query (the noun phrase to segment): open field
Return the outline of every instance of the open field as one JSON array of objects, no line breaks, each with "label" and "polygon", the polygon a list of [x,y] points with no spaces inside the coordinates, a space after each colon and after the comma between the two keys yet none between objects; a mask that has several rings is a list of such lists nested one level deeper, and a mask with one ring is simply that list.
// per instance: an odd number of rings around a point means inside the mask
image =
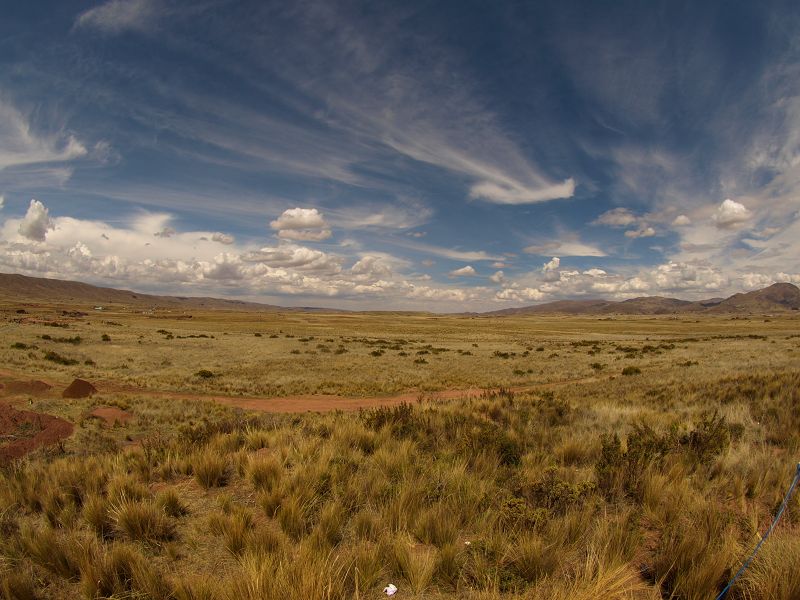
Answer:
[{"label": "open field", "polygon": [[[398,598],[714,598],[764,531],[791,480],[800,452],[800,316],[797,312],[751,315],[454,317],[426,315],[224,311],[154,312],[119,305],[96,312],[91,306],[9,303],[0,306],[0,403],[7,412],[0,449],[40,436],[49,424],[19,417],[20,410],[50,415],[71,428],[20,461],[5,460],[0,477],[0,598],[377,598],[390,580],[399,586]],[[774,534],[728,598],[800,598],[800,502],[796,496]],[[88,380],[99,390],[92,398],[64,399],[60,394],[75,377]]]}]

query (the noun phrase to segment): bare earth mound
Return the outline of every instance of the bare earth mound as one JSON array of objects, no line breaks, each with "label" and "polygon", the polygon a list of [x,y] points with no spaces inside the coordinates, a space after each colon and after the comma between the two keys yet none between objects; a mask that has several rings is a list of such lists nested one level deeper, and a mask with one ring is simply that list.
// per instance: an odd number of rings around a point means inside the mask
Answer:
[{"label": "bare earth mound", "polygon": [[50,415],[26,411],[19,411],[6,404],[0,403],[0,464],[23,456],[39,447],[50,445],[56,443],[69,436],[73,430],[73,425],[65,420]]},{"label": "bare earth mound", "polygon": [[98,390],[89,382],[81,379],[75,379],[62,393],[62,398],[71,398],[76,399],[92,397]]},{"label": "bare earth mound", "polygon": [[132,414],[116,407],[96,407],[90,414],[93,416],[101,418],[109,425],[113,425],[116,423],[124,424],[128,421],[133,418]]}]

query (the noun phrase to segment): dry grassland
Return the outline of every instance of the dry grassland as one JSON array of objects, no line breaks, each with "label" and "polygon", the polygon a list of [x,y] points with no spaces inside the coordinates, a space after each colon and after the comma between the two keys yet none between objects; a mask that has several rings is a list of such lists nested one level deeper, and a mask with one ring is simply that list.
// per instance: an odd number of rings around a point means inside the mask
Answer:
[{"label": "dry grassland", "polygon": [[[790,483],[800,452],[800,319],[797,315],[720,316],[487,318],[394,314],[330,314],[211,312],[143,314],[118,307],[98,312],[78,306],[0,306],[0,381],[42,380],[54,385],[50,393],[0,395],[0,402],[61,417],[76,425],[72,437],[0,468],[0,598],[87,598],[238,599],[377,598],[390,580],[400,588],[397,598],[599,598],[704,600],[714,598],[764,531]],[[782,522],[728,598],[800,598],[800,500],[794,498]],[[245,411],[210,401],[211,396],[281,397],[326,394],[362,398],[369,408],[356,412],[278,414]],[[100,394],[86,399],[62,400],[59,392],[77,376],[95,383]],[[484,388],[484,393],[441,399],[432,392]],[[392,394],[411,392],[412,403],[391,403]],[[98,405],[126,412],[105,411],[108,421],[91,413]],[[83,310],[88,316],[66,317],[61,311]]]}]

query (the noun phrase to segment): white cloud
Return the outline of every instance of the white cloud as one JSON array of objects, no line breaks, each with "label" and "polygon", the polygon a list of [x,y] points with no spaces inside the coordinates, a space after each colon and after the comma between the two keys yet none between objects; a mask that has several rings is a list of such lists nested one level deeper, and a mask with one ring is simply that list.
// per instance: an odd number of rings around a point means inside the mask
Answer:
[{"label": "white cloud", "polygon": [[298,208],[286,209],[278,219],[271,221],[270,226],[273,230],[277,230],[279,238],[283,239],[303,241],[321,241],[331,236],[331,231],[322,214],[315,208]]},{"label": "white cloud", "polygon": [[490,276],[490,280],[495,283],[500,284],[502,284],[505,280],[505,276],[503,270],[499,270],[494,273],[494,274]]},{"label": "white cloud", "polygon": [[360,279],[390,278],[393,274],[392,261],[383,256],[371,255],[365,255],[360,259],[351,267],[350,271]]},{"label": "white cloud", "polygon": [[583,272],[583,274],[592,277],[603,277],[607,275],[607,272],[604,270],[596,268],[592,268]]},{"label": "white cloud", "polygon": [[691,219],[687,216],[683,214],[679,214],[681,215],[676,216],[672,223],[673,226],[680,227],[687,226],[691,224]]},{"label": "white cloud", "polygon": [[285,240],[306,241],[322,241],[331,237],[331,231],[327,229],[315,231],[313,230],[293,230],[280,230],[278,233],[278,237]]},{"label": "white cloud", "polygon": [[211,241],[212,241],[226,245],[234,244],[235,238],[231,235],[219,232],[214,232],[211,237]]},{"label": "white cloud", "polygon": [[643,223],[638,229],[625,231],[625,235],[626,237],[635,239],[640,238],[652,237],[656,235],[656,231],[645,223]]},{"label": "white cloud", "polygon": [[449,276],[452,277],[475,276],[477,274],[475,269],[472,266],[468,265],[461,268],[453,270],[449,272]]},{"label": "white cloud", "polygon": [[292,230],[313,229],[322,229],[328,227],[321,213],[315,208],[298,208],[286,209],[280,217],[270,223],[273,230],[281,230],[288,229]]},{"label": "white cloud", "polygon": [[35,132],[27,118],[15,108],[0,99],[0,170],[18,166],[67,161],[87,155],[86,147],[72,135],[62,132],[49,135]]},{"label": "white cloud", "polygon": [[416,241],[404,239],[390,238],[386,238],[385,241],[396,246],[453,260],[464,261],[500,261],[504,257],[489,254],[484,251],[475,251],[452,249]]},{"label": "white cloud", "polygon": [[[427,223],[433,213],[429,207],[420,202],[400,198],[393,204],[387,204],[373,203],[358,205],[349,204],[344,207],[326,210],[328,219],[335,227],[349,230],[358,229],[408,229],[421,226]],[[425,232],[408,233],[413,237],[423,237]]]},{"label": "white cloud", "polygon": [[1,211],[4,207],[5,200],[4,196],[0,195],[0,209]]},{"label": "white cloud", "polygon": [[246,262],[259,263],[272,267],[290,268],[308,271],[321,271],[338,273],[341,269],[341,259],[321,251],[287,243],[274,247],[263,247],[255,251],[248,252],[242,255],[242,260]]},{"label": "white cloud", "polygon": [[529,287],[520,289],[507,288],[494,294],[496,300],[520,302],[525,301],[538,301],[545,298],[546,294],[536,288]]},{"label": "white cloud", "polygon": [[542,271],[547,272],[554,271],[558,269],[560,265],[560,257],[553,257],[549,262],[543,264]]},{"label": "white cloud", "polygon": [[522,249],[525,253],[537,255],[551,255],[556,253],[562,256],[580,256],[603,257],[608,255],[605,252],[595,246],[577,241],[551,241],[541,244],[531,245]]},{"label": "white cloud", "polygon": [[556,199],[570,198],[574,195],[575,183],[571,177],[562,182],[540,187],[530,187],[521,185],[515,182],[482,181],[470,187],[470,197],[498,204],[515,205],[538,203]]},{"label": "white cloud", "polygon": [[726,198],[718,207],[713,217],[717,227],[724,229],[731,229],[751,219],[752,213],[743,204]]},{"label": "white cloud", "polygon": [[105,3],[81,13],[76,20],[75,26],[93,28],[104,32],[113,34],[128,30],[145,30],[157,15],[155,0],[111,0]]},{"label": "white cloud", "polygon": [[602,214],[590,223],[593,225],[605,225],[613,227],[625,227],[637,223],[639,219],[626,208],[619,207],[608,211]]},{"label": "white cloud", "polygon": [[49,210],[38,200],[32,199],[25,216],[20,223],[18,229],[19,234],[30,240],[40,242],[44,242],[48,231],[54,228],[53,224],[49,216]]}]

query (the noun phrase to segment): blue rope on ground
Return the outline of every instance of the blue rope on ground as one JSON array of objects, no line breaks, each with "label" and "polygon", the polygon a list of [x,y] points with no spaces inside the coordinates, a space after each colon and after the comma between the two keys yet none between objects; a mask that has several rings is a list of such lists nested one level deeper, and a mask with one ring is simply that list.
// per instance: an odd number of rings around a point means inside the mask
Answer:
[{"label": "blue rope on ground", "polygon": [[726,595],[740,575],[747,569],[762,545],[771,533],[783,514],[797,485],[800,480],[800,463],[798,463],[794,478],[786,495],[772,523],[767,531],[756,546],[751,554],[745,562],[715,600],[722,600]]}]

